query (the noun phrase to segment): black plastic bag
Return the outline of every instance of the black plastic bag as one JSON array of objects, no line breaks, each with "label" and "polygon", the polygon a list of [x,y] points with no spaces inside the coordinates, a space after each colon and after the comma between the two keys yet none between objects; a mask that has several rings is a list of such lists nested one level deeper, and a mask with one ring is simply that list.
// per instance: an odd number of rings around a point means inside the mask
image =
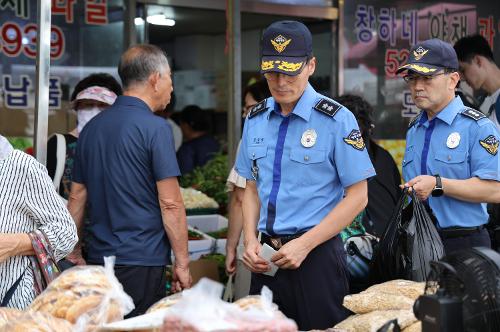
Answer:
[{"label": "black plastic bag", "polygon": [[[441,259],[444,255],[444,247],[433,220],[427,211],[423,203],[416,197],[415,193],[405,189],[383,234],[371,265],[370,277],[373,283],[378,283],[396,279],[403,279],[417,281],[425,281],[430,269],[429,261]],[[408,197],[412,200],[405,206]]]}]

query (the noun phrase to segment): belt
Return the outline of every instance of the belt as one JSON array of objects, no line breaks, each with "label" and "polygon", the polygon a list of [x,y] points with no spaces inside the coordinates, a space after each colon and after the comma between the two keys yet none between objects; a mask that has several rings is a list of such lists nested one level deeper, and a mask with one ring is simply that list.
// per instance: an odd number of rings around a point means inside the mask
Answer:
[{"label": "belt", "polygon": [[441,229],[438,231],[441,237],[445,239],[450,238],[454,238],[468,236],[477,233],[478,233],[485,228],[482,224],[481,226],[473,227],[453,227]]},{"label": "belt", "polygon": [[272,237],[267,235],[263,233],[261,235],[261,243],[263,244],[265,243],[269,245],[276,250],[279,250],[282,246],[286,244],[286,243],[298,238],[304,234],[306,233],[304,232],[300,232],[302,233],[298,233],[291,235],[276,236]]}]

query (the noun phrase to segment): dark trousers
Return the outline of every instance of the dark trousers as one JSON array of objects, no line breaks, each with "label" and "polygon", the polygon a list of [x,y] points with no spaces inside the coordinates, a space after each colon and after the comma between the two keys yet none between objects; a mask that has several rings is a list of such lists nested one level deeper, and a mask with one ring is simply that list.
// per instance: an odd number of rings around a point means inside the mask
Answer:
[{"label": "dark trousers", "polygon": [[115,274],[117,278],[122,285],[125,292],[132,297],[135,307],[133,311],[128,314],[125,318],[128,318],[144,314],[151,305],[166,296],[166,267],[162,266],[155,266],[151,267],[147,266],[138,266],[116,265],[115,268]]},{"label": "dark trousers", "polygon": [[484,247],[491,248],[491,242],[490,237],[486,229],[482,227],[482,229],[478,231],[464,236],[456,237],[451,237],[447,238],[440,233],[442,239],[446,255],[458,250],[466,249],[474,247]]},{"label": "dark trousers", "polygon": [[348,316],[348,312],[342,305],[344,296],[348,294],[348,274],[346,266],[346,254],[340,237],[336,236],[312,250],[298,269],[292,270],[279,269],[274,277],[252,273],[250,294],[260,294],[262,286],[266,285],[273,293],[273,300],[284,314],[296,322],[300,330],[325,329],[332,327],[339,322],[343,320]]}]

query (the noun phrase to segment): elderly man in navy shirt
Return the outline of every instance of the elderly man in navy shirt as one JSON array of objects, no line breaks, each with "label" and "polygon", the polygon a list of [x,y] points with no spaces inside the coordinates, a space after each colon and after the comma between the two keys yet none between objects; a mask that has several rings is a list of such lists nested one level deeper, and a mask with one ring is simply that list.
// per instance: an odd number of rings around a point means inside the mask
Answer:
[{"label": "elderly man in navy shirt", "polygon": [[[309,77],[315,72],[316,60],[312,53],[312,39],[310,31],[301,23],[294,21],[282,21],[271,24],[264,32],[261,43],[261,70],[268,83],[272,96],[258,104],[251,111],[246,122],[235,170],[247,180],[243,201],[245,248],[243,261],[253,273],[250,292],[256,294],[266,284],[273,292],[275,301],[284,314],[296,321],[300,330],[325,329],[333,326],[346,317],[347,313],[342,304],[344,296],[348,294],[348,285],[345,252],[339,234],[367,204],[367,179],[375,175],[355,117],[350,111],[333,100],[318,94],[308,82]],[[280,268],[274,276],[263,275],[270,269],[270,264],[260,256],[263,243],[273,247],[277,252],[270,260]],[[263,235],[259,243],[256,234],[257,228]]]},{"label": "elderly man in navy shirt", "polygon": [[[87,252],[86,262],[90,264],[103,264],[103,256],[116,256],[115,274],[127,293],[133,298],[136,307],[129,316],[141,315],[155,302],[165,296],[166,276],[166,265],[170,263],[170,249],[175,255],[173,289],[178,290],[190,287],[191,281],[188,265],[189,261],[186,216],[177,178],[180,174],[176,159],[173,138],[170,126],[152,113],[165,109],[170,100],[172,89],[171,71],[165,54],[157,47],[150,45],[138,45],[130,48],[122,55],[118,69],[125,91],[113,105],[90,121],[80,135],[75,160],[72,189],[69,202],[69,209],[80,231],[82,230],[84,207],[88,202],[90,214],[90,225],[86,226],[85,244]],[[70,257],[74,262],[83,263],[81,249],[77,249]]]}]

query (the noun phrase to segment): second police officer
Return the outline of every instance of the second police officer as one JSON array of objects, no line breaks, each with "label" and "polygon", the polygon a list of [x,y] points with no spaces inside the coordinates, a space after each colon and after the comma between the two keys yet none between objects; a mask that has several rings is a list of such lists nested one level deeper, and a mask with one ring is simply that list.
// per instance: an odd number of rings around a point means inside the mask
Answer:
[{"label": "second police officer", "polygon": [[458,71],[459,65],[456,54],[452,46],[438,39],[430,39],[422,42],[411,48],[408,63],[399,68],[398,72],[408,72],[404,78],[408,84],[414,104],[423,111],[410,123],[406,138],[406,148],[403,163],[403,175],[407,186],[412,187],[421,200],[426,200],[437,220],[437,226],[447,254],[455,250],[479,246],[490,247],[490,239],[484,226],[488,220],[485,202],[498,202],[500,194],[500,159],[498,154],[499,140],[495,125],[480,112],[464,106],[460,98],[455,96],[455,90],[460,78]]},{"label": "second police officer", "polygon": [[[248,180],[243,201],[245,248],[243,261],[253,273],[250,294],[258,294],[264,284],[273,291],[274,300],[285,315],[295,320],[300,330],[325,329],[333,326],[348,315],[342,304],[344,296],[348,294],[348,285],[345,253],[338,233],[353,221],[354,217],[367,205],[367,179],[375,175],[355,118],[351,112],[331,99],[317,93],[308,82],[316,67],[316,59],[313,55],[311,33],[304,24],[294,21],[280,21],[272,24],[264,31],[261,43],[261,71],[267,80],[272,96],[254,107],[247,119],[236,165],[237,172]],[[264,242],[278,251],[270,260],[280,268],[274,276],[262,275],[271,268],[269,263],[259,256]],[[257,238],[257,230],[262,233],[261,242]]]}]

